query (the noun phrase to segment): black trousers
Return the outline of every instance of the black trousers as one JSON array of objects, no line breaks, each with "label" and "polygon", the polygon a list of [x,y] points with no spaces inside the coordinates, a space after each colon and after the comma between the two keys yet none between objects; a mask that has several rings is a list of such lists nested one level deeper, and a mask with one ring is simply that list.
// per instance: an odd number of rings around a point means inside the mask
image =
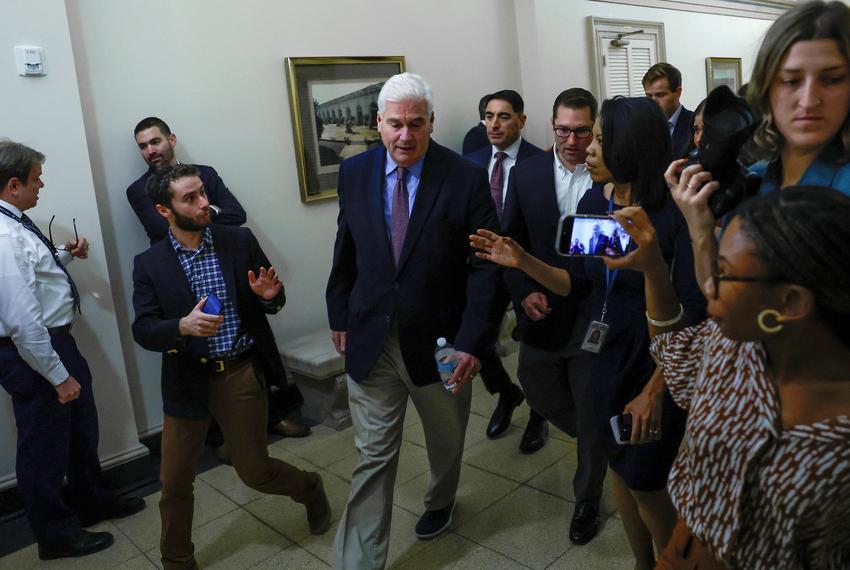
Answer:
[{"label": "black trousers", "polygon": [[[103,479],[97,452],[99,435],[97,414],[92,389],[92,379],[89,367],[70,333],[50,337],[52,345],[64,365],[81,386],[79,399],[61,405],[54,386],[26,364],[8,339],[0,343],[0,385],[11,395],[17,430],[16,470],[18,489],[24,503],[25,511],[36,540],[40,542],[75,535],[81,527],[75,514],[115,500]],[[63,480],[67,475],[68,483],[64,500],[62,490]]]},{"label": "black trousers", "polygon": [[[485,387],[490,394],[501,394],[507,392],[512,385],[512,381],[502,362],[501,358],[496,352],[496,343],[498,339],[499,329],[496,334],[485,350],[481,358],[481,365],[480,374]],[[504,282],[500,281],[499,290],[497,293],[498,299],[498,306],[507,308],[511,301],[510,296]]]},{"label": "black trousers", "polygon": [[570,340],[562,349],[554,351],[545,350],[521,343],[518,370],[518,377],[525,393],[529,406],[557,427],[577,440],[577,465],[573,480],[576,503],[587,502],[597,503],[601,497],[603,483],[607,467],[607,459],[597,437],[597,426],[593,409],[594,393],[590,379],[590,373],[596,355],[580,349],[588,324],[584,318],[577,318]]}]

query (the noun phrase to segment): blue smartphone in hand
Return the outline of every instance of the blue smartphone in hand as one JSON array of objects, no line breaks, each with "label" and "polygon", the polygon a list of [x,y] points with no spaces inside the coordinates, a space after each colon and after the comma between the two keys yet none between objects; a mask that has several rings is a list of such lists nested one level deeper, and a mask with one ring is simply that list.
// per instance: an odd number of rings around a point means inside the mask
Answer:
[{"label": "blue smartphone in hand", "polygon": [[203,313],[217,316],[221,314],[222,310],[222,303],[214,293],[210,292],[202,309]]}]

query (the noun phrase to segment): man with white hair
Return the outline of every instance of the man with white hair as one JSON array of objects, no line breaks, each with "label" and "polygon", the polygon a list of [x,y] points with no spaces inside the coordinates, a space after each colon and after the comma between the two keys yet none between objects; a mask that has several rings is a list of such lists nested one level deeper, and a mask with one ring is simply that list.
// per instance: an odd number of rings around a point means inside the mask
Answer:
[{"label": "man with white hair", "polygon": [[[498,267],[473,256],[467,238],[479,228],[497,229],[497,217],[484,171],[431,140],[434,117],[431,89],[420,76],[406,73],[390,77],[379,94],[377,122],[383,145],[346,160],[340,166],[338,187],[340,210],[333,262],[326,295],[333,341],[338,352],[345,356],[350,404],[359,459],[352,476],[350,496],[335,539],[335,568],[382,568],[387,560],[393,492],[408,396],[412,400],[423,423],[432,479],[424,499],[425,512],[415,528],[418,538],[435,538],[451,525],[471,398],[470,380],[480,368],[480,357],[498,324],[500,308],[495,298]],[[442,385],[433,356],[437,338],[444,337],[456,348],[457,366],[449,382],[450,392]]]}]

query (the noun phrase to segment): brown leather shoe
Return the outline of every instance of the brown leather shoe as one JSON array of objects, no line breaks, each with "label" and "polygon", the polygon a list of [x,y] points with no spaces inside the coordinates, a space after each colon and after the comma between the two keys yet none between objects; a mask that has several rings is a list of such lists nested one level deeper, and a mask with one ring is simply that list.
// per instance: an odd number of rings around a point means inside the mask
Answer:
[{"label": "brown leather shoe", "polygon": [[283,437],[298,438],[305,437],[311,434],[310,428],[294,420],[284,419],[270,428],[272,432]]},{"label": "brown leather shoe", "polygon": [[318,478],[317,486],[318,492],[315,498],[309,503],[305,505],[311,534],[318,535],[325,533],[331,527],[331,509],[324,489],[322,480],[320,475],[316,474]]}]

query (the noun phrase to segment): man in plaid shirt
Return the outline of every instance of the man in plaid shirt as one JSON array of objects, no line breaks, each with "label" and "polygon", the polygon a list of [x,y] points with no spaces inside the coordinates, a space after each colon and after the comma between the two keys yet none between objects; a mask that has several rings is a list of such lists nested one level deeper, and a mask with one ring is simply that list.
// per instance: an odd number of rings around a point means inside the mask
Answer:
[{"label": "man in plaid shirt", "polygon": [[[266,316],[279,312],[285,301],[283,286],[251,231],[246,228],[210,224],[210,207],[196,167],[180,164],[161,168],[148,181],[147,189],[159,212],[169,223],[168,237],[135,258],[133,300],[136,316],[132,327],[135,340],[144,348],[163,353],[162,383],[164,414],[161,460],[162,498],[160,502],[162,529],[160,546],[164,569],[197,568],[191,536],[195,471],[211,416],[218,422],[230,447],[232,463],[243,482],[261,492],[288,496],[306,507],[310,531],[315,534],[325,533],[331,524],[331,513],[319,474],[305,472],[268,455],[266,435],[267,400],[262,384],[268,372],[262,368],[277,349]],[[206,307],[213,295],[220,301],[220,311]]]}]

